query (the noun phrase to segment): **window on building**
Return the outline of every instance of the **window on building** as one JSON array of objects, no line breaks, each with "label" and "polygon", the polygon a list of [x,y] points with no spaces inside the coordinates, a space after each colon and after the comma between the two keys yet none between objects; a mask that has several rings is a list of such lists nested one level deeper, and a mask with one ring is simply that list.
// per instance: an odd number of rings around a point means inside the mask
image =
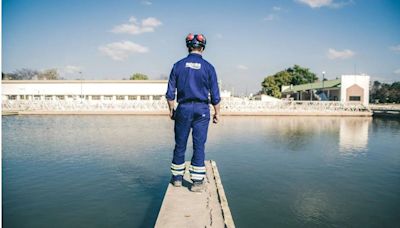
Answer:
[{"label": "window on building", "polygon": [[98,95],[93,95],[92,98],[92,100],[99,100],[102,98]]},{"label": "window on building", "polygon": [[58,95],[56,96],[57,100],[64,100],[65,98],[66,97],[62,95]]},{"label": "window on building", "polygon": [[112,100],[113,96],[104,96],[104,100]]},{"label": "window on building", "polygon": [[162,96],[160,95],[155,95],[157,96],[153,96],[153,100],[161,100]]},{"label": "window on building", "polygon": [[349,99],[351,101],[361,101],[361,97],[359,96],[350,96]]},{"label": "window on building", "polygon": [[128,95],[128,100],[137,100],[137,96],[131,95],[129,97]]},{"label": "window on building", "polygon": [[34,95],[34,100],[40,100],[41,99],[40,95]]},{"label": "window on building", "polygon": [[125,98],[125,96],[118,95],[117,97],[116,95],[116,100],[124,100]]},{"label": "window on building", "polygon": [[141,100],[149,100],[149,96],[147,95],[143,95],[142,97],[141,95]]},{"label": "window on building", "polygon": [[17,95],[9,95],[8,98],[10,100],[16,100],[17,99]]},{"label": "window on building", "polygon": [[20,95],[20,99],[23,100],[25,100],[25,95]]},{"label": "window on building", "polygon": [[45,100],[52,100],[52,96],[50,95],[46,95],[45,98]]}]

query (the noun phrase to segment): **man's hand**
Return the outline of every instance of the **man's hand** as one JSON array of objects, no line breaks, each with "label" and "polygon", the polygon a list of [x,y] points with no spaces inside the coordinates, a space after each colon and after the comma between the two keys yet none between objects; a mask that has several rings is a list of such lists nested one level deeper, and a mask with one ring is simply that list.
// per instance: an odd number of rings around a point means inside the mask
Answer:
[{"label": "man's hand", "polygon": [[216,124],[219,122],[219,114],[214,114],[213,119],[213,123]]},{"label": "man's hand", "polygon": [[220,110],[220,106],[218,103],[217,105],[213,105],[214,109],[213,123],[216,124],[219,122]]},{"label": "man's hand", "polygon": [[174,119],[175,115],[175,110],[173,109],[171,109],[169,113],[169,116],[171,120],[174,120],[175,118]]},{"label": "man's hand", "polygon": [[169,109],[169,116],[171,120],[174,120],[174,116],[175,112],[174,108],[175,104],[174,105],[174,100],[167,100]]}]

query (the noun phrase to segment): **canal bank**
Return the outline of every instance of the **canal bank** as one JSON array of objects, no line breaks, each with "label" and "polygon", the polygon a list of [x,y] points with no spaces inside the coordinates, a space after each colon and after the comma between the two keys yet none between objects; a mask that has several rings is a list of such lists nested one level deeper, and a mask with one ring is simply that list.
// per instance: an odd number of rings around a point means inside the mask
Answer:
[{"label": "canal bank", "polygon": [[[344,116],[350,116],[369,117],[373,115],[373,113],[368,111],[359,112],[343,111],[289,111],[285,112],[277,111],[265,111],[253,112],[239,111],[235,112],[229,111],[221,111],[221,116]],[[168,111],[45,111],[36,110],[32,111],[21,111],[7,112],[3,112],[2,115],[142,115],[163,116],[168,115]]]}]

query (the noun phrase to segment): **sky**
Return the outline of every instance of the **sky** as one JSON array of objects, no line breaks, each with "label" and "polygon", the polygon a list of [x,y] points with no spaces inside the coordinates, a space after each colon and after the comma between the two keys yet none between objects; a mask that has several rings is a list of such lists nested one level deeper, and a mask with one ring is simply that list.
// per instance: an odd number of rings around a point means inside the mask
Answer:
[{"label": "sky", "polygon": [[207,39],[207,45],[203,57],[214,65],[223,89],[233,90],[238,95],[258,92],[265,77],[297,64],[308,68],[322,79],[322,72],[326,72],[324,78],[333,79],[343,74],[369,74],[371,79],[389,83],[400,80],[400,0],[284,0],[280,1],[246,0],[195,1],[173,0],[169,1],[155,0],[67,0],[63,1],[45,0],[2,0],[2,71],[8,73],[24,68],[39,70],[54,68],[66,79],[119,79],[128,78],[134,73],[145,73],[152,79],[164,79],[168,77],[173,63],[186,56],[185,38],[188,33],[203,33]]}]

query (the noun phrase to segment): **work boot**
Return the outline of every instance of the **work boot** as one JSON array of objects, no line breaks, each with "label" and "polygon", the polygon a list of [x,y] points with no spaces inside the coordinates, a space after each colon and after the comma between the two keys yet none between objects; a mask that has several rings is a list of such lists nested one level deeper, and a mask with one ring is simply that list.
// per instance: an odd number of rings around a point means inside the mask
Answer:
[{"label": "work boot", "polygon": [[171,183],[172,183],[174,187],[180,187],[182,186],[182,182],[183,178],[182,176],[172,176],[171,179]]},{"label": "work boot", "polygon": [[202,192],[204,189],[204,182],[202,181],[195,181],[197,182],[193,182],[193,183],[190,190],[193,192]]},{"label": "work boot", "polygon": [[180,180],[176,180],[172,181],[173,186],[176,187],[181,187],[182,185],[182,181]]}]

